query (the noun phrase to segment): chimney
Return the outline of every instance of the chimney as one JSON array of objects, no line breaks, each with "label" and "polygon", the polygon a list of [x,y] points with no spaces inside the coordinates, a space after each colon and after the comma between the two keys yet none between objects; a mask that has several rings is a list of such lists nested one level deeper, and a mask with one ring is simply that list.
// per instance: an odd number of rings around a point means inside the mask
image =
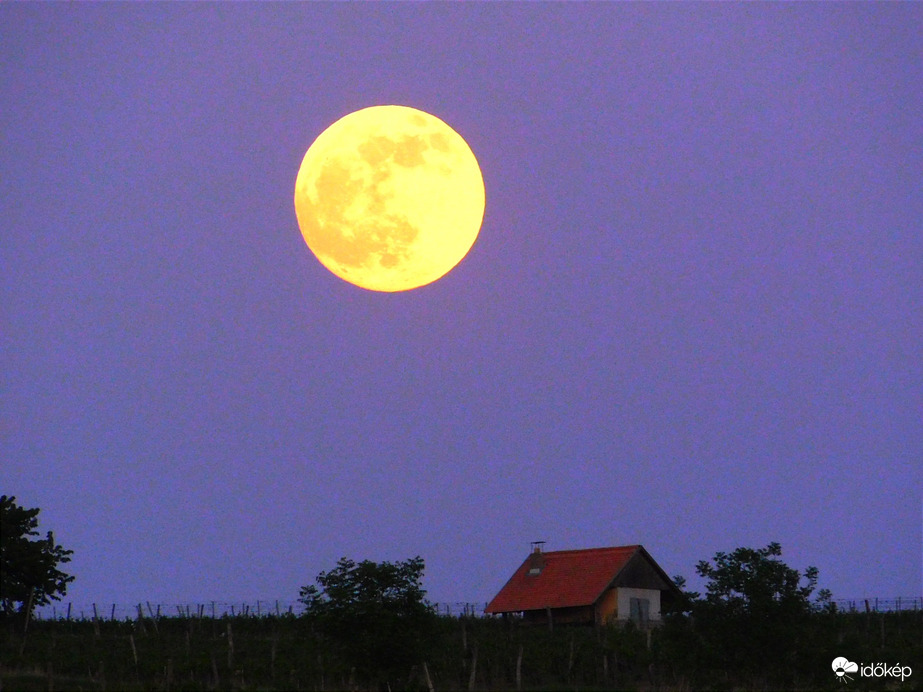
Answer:
[{"label": "chimney", "polygon": [[545,564],[545,561],[542,552],[542,546],[546,541],[535,541],[531,543],[532,549],[529,558],[529,568],[527,574],[530,576],[536,576],[540,574]]}]

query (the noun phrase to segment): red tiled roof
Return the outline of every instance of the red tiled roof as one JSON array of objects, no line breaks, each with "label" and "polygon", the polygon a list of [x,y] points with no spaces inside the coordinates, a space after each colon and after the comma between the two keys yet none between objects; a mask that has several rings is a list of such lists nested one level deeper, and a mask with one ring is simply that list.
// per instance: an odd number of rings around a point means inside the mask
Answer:
[{"label": "red tiled roof", "polygon": [[532,555],[528,556],[512,577],[485,609],[487,613],[514,612],[539,609],[584,606],[594,604],[614,578],[641,546],[640,545],[578,550],[555,551],[540,553],[545,565],[537,576],[528,576]]}]

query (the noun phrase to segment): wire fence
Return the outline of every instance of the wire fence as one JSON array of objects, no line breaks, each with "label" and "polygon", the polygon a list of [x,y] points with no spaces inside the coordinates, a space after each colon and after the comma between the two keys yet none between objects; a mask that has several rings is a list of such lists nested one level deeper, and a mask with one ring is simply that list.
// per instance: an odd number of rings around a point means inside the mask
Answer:
[{"label": "wire fence", "polygon": [[876,598],[832,599],[839,610],[850,612],[894,612],[923,610],[923,597],[898,597],[888,599]]},{"label": "wire fence", "polygon": [[[121,621],[142,618],[178,617],[185,618],[260,617],[290,615],[299,616],[305,611],[305,605],[299,601],[280,599],[262,599],[254,601],[220,601],[169,603],[147,601],[133,604],[60,602],[36,609],[33,618],[41,620],[114,620]],[[438,614],[455,617],[483,616],[487,602],[438,602],[432,604]]]},{"label": "wire fence", "polygon": [[[123,620],[141,618],[181,617],[186,618],[260,617],[289,615],[298,616],[304,612],[305,606],[301,602],[283,599],[261,599],[254,601],[220,601],[169,603],[147,601],[135,604],[59,602],[37,609],[33,617],[42,620]],[[833,599],[838,610],[848,612],[894,612],[923,610],[923,597],[903,597],[887,598],[869,597],[871,598]],[[438,614],[453,617],[479,617],[484,615],[487,602],[437,602],[432,604]]]}]

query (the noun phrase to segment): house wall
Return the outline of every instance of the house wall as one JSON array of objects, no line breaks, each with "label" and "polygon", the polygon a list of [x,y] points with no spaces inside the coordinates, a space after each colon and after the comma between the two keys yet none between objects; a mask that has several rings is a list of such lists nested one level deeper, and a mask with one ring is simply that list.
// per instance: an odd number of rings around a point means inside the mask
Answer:
[{"label": "house wall", "polygon": [[618,607],[618,589],[613,588],[606,591],[596,604],[596,623],[602,625],[617,617]]},{"label": "house wall", "polygon": [[617,593],[617,605],[616,616],[619,621],[627,621],[630,617],[630,598],[648,599],[649,603],[649,615],[650,621],[660,621],[661,617],[661,591],[656,589],[648,589],[624,587],[619,587],[613,590]]}]

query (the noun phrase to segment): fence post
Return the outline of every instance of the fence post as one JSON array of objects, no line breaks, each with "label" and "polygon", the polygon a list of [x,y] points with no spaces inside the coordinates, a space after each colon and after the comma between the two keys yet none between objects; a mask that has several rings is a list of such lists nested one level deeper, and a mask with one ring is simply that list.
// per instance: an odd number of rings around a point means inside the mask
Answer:
[{"label": "fence post", "polygon": [[522,690],[521,681],[521,674],[523,651],[523,645],[521,642],[518,649],[516,665],[516,687],[517,691]]},{"label": "fence post", "polygon": [[[155,632],[159,634],[159,630],[158,623],[153,610],[149,601],[146,602],[148,611],[152,619],[152,624],[153,622]],[[158,616],[159,614],[159,605],[158,607]]]},{"label": "fence post", "polygon": [[272,641],[271,654],[271,658],[270,675],[273,680],[276,677],[275,664],[277,654],[278,638],[278,633],[275,631]]},{"label": "fence post", "polygon": [[423,668],[426,684],[427,684],[428,692],[434,692],[434,688],[428,669],[427,663],[425,660],[423,663]]},{"label": "fence post", "polygon": [[478,653],[478,647],[476,641],[473,645],[472,665],[468,686],[468,690],[471,691],[475,689],[476,674]]},{"label": "fence post", "polygon": [[227,632],[228,648],[227,659],[229,671],[233,674],[233,659],[234,649],[232,627],[230,619],[227,623]]}]

